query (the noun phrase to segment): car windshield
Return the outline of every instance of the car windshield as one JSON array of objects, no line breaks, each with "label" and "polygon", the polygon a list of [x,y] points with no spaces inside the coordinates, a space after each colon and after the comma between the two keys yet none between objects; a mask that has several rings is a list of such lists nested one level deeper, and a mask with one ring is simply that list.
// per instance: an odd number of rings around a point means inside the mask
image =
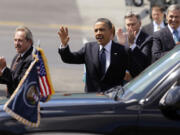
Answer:
[{"label": "car windshield", "polygon": [[125,85],[124,86],[124,93],[118,95],[120,99],[127,100],[129,100],[134,99],[139,100],[143,97],[157,84],[158,80],[159,79],[160,79],[176,64],[180,61],[180,46],[177,46],[172,50],[160,59],[154,63],[145,70],[138,76],[134,79]]}]

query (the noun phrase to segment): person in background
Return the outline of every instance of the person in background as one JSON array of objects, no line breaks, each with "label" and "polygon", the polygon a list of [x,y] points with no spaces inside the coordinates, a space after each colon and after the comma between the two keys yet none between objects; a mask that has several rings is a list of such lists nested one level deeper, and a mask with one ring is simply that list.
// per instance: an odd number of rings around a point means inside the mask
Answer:
[{"label": "person in background", "polygon": [[16,28],[14,36],[14,46],[16,50],[17,54],[15,56],[12,61],[11,68],[7,67],[6,60],[2,55],[0,58],[0,83],[2,84],[6,84],[7,86],[7,97],[9,97],[14,91],[18,85],[21,79],[24,75],[26,71],[31,63],[33,59],[32,55],[33,47],[33,37],[31,32],[27,27],[23,26],[20,26]]},{"label": "person in background", "polygon": [[58,50],[62,60],[67,63],[74,64],[85,64],[86,71],[85,92],[103,92],[115,86],[124,84],[123,83],[123,79],[125,74],[125,71],[128,69],[131,73],[134,78],[141,70],[136,65],[136,63],[132,63],[130,58],[128,52],[124,46],[118,44],[113,41],[112,42],[113,33],[112,24],[110,20],[106,18],[100,18],[95,22],[94,29],[94,33],[96,40],[95,42],[90,42],[86,43],[84,47],[82,47],[79,51],[73,52],[71,52],[68,42],[70,38],[68,32],[68,28],[66,27],[60,27],[58,34],[61,42],[61,46]]},{"label": "person in background", "polygon": [[148,34],[151,35],[153,35],[153,33],[163,28],[167,25],[164,18],[165,14],[164,13],[164,8],[162,6],[158,5],[153,5],[151,10],[152,22],[142,27],[142,30]]},{"label": "person in background", "polygon": [[[149,40],[150,39],[148,34],[141,30],[141,19],[139,15],[130,11],[132,12],[128,12],[124,17],[125,20],[125,24],[126,32],[123,32],[121,28],[118,29],[117,34],[117,38],[119,43],[126,46],[126,47],[130,48],[131,54],[133,56],[131,56],[134,60],[135,61],[144,69],[150,64],[151,58],[151,48],[152,40],[153,39]],[[126,71],[126,75],[125,80],[128,81],[132,78],[128,71],[127,73]]]},{"label": "person in background", "polygon": [[153,38],[152,55],[152,62],[156,61],[157,60],[163,56],[177,45],[180,45],[180,5],[178,4],[174,4],[170,6],[169,6],[167,10],[167,14],[166,17],[168,25],[164,28],[154,33]]}]

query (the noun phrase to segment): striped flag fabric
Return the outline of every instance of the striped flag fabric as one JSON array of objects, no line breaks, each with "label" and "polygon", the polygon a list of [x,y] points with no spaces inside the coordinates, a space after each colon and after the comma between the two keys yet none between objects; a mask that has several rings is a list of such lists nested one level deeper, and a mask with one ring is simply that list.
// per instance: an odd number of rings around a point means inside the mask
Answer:
[{"label": "striped flag fabric", "polygon": [[37,47],[39,48],[36,48],[35,53],[35,57],[39,58],[38,59],[37,66],[38,78],[39,78],[40,94],[40,98],[41,96],[40,100],[43,102],[44,102],[48,101],[51,95],[55,93],[54,90],[50,77],[49,69],[48,67],[47,60],[45,56],[44,52],[41,48]]}]

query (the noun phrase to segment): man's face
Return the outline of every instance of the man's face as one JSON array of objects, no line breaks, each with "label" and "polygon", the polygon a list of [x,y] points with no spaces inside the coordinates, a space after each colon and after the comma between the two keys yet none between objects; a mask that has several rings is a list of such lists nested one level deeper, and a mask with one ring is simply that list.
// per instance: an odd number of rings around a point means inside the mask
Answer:
[{"label": "man's face", "polygon": [[14,36],[14,42],[15,48],[18,54],[19,53],[23,53],[31,46],[31,42],[29,39],[27,42],[26,37],[26,35],[24,31],[17,31]]},{"label": "man's face", "polygon": [[163,22],[164,15],[162,11],[161,13],[161,11],[158,7],[154,7],[153,9],[152,7],[152,18],[157,24],[161,24],[162,20]]},{"label": "man's face", "polygon": [[170,28],[177,29],[180,25],[180,10],[171,10],[173,11],[169,11],[167,15],[167,20],[168,24],[172,27]]},{"label": "man's face", "polygon": [[95,37],[98,43],[104,46],[105,45],[111,40],[112,36],[112,29],[109,28],[108,25],[103,22],[97,22],[94,27],[94,31]]},{"label": "man's face", "polygon": [[138,33],[139,29],[140,29],[141,23],[135,16],[131,16],[133,17],[129,17],[125,19],[125,26],[127,31],[130,32],[134,32]]}]

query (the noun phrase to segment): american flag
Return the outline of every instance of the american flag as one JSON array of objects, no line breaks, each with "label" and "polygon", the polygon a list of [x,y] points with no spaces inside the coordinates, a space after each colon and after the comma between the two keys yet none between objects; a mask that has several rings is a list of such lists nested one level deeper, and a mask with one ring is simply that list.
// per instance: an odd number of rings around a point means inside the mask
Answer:
[{"label": "american flag", "polygon": [[54,90],[52,86],[52,84],[50,80],[50,76],[48,70],[48,68],[45,56],[43,50],[40,48],[36,48],[36,50],[35,54],[36,54],[38,59],[37,66],[38,78],[39,78],[40,94],[42,99],[45,98],[46,98],[51,95],[54,94]]}]

